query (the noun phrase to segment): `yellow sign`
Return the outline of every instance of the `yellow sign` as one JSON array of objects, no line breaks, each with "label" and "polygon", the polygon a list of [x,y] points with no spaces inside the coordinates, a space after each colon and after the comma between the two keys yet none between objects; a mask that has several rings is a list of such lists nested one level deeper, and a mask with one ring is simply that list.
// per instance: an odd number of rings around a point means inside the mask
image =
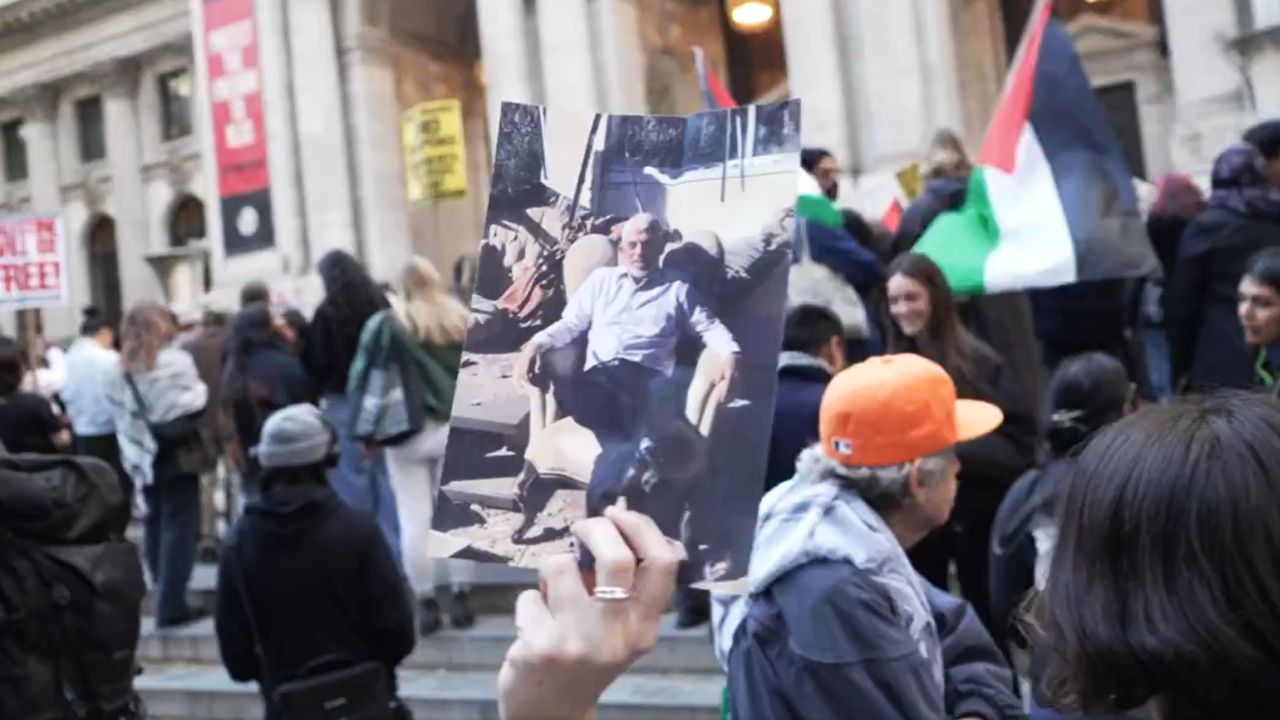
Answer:
[{"label": "yellow sign", "polygon": [[412,201],[464,196],[467,190],[466,160],[461,105],[458,99],[445,99],[420,103],[404,111],[401,117],[401,129],[408,199]]},{"label": "yellow sign", "polygon": [[919,163],[914,162],[896,172],[896,178],[906,197],[909,201],[915,199],[920,193],[922,184],[921,169]]}]

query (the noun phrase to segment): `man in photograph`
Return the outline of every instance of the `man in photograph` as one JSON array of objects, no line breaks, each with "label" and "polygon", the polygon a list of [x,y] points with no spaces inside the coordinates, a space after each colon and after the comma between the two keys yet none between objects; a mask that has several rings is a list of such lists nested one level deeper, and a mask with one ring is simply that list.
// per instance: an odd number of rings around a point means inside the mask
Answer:
[{"label": "man in photograph", "polygon": [[[558,406],[585,428],[594,431],[607,455],[611,444],[639,441],[636,465],[652,467],[657,431],[684,418],[678,411],[664,412],[656,401],[661,381],[671,376],[676,364],[676,347],[682,332],[697,334],[703,345],[721,356],[723,362],[718,381],[730,381],[735,375],[740,348],[730,332],[712,313],[704,299],[684,279],[665,271],[659,264],[670,233],[655,216],[641,212],[623,224],[618,242],[617,266],[599,268],[592,272],[569,300],[560,319],[532,337],[522,349],[513,369],[517,385],[528,385],[539,376],[541,353],[569,346],[585,334],[587,341],[583,371],[570,378],[556,378],[554,390]],[[588,490],[588,514],[596,514],[622,493],[624,472],[595,472]]]}]

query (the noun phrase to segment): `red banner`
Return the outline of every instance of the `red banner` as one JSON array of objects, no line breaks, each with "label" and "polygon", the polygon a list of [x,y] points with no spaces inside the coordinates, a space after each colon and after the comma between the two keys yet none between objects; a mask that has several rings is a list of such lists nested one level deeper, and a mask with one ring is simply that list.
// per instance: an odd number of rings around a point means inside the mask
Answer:
[{"label": "red banner", "polygon": [[205,46],[208,62],[208,83],[219,192],[221,197],[225,250],[229,254],[267,248],[273,245],[266,136],[263,118],[263,86],[253,0],[203,0]]},{"label": "red banner", "polygon": [[66,244],[61,217],[54,215],[25,216],[0,216],[0,307],[6,310],[36,308],[64,305],[67,301],[66,258]]}]

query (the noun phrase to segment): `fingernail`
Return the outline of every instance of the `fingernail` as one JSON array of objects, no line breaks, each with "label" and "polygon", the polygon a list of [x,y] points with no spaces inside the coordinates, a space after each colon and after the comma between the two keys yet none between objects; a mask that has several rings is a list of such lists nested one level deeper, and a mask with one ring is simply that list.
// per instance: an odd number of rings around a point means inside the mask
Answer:
[{"label": "fingernail", "polygon": [[619,496],[615,502],[614,506],[622,510],[628,510],[628,505],[627,500],[625,496]]}]

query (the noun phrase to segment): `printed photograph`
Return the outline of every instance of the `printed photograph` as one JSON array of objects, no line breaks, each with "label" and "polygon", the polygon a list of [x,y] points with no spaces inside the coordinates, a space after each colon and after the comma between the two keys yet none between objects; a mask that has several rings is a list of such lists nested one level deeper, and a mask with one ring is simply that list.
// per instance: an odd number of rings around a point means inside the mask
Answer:
[{"label": "printed photograph", "polygon": [[668,536],[683,542],[690,559],[680,580],[685,583],[733,580],[745,574],[764,475],[791,256],[790,235],[799,161],[800,103],[793,101],[678,116],[634,116],[557,111],[507,102],[502,108],[485,230],[475,259],[471,314],[454,404],[435,525],[443,555],[534,567],[545,553],[573,549],[570,525],[619,501],[652,517]]}]

